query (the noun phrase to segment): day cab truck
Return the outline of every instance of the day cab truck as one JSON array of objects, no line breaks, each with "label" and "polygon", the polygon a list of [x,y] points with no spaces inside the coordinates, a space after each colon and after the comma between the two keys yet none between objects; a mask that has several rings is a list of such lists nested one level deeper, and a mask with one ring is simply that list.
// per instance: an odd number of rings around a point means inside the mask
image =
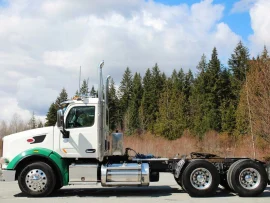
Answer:
[{"label": "day cab truck", "polygon": [[179,186],[191,196],[201,197],[214,195],[220,185],[243,197],[252,196],[257,196],[264,192],[269,182],[270,172],[270,166],[264,162],[249,158],[225,158],[212,154],[194,152],[180,157],[164,158],[140,154],[129,148],[123,149],[123,134],[117,132],[109,134],[109,122],[108,89],[110,76],[107,77],[104,85],[102,72],[104,61],[99,66],[98,98],[80,97],[62,103],[61,108],[57,113],[57,122],[55,126],[33,129],[9,135],[3,138],[3,156],[1,160],[2,180],[7,181],[18,181],[19,189],[28,196],[33,196],[37,197],[48,196],[64,186],[73,185],[87,185],[100,184],[104,187],[117,187],[121,186],[148,187],[150,183],[159,181],[159,173],[171,173]]}]

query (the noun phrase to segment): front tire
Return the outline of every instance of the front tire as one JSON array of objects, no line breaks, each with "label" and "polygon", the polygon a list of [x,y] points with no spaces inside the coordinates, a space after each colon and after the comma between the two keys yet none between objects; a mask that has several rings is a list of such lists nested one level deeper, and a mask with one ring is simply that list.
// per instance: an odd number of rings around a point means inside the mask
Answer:
[{"label": "front tire", "polygon": [[216,192],[217,189],[220,182],[220,177],[218,172],[215,166],[211,163],[207,161],[203,160],[195,160],[190,163],[187,166],[183,172],[182,177],[182,183],[185,189],[189,194],[190,196],[199,197],[213,196]]},{"label": "front tire", "polygon": [[50,195],[54,189],[55,188],[56,180],[53,170],[49,165],[43,162],[36,162],[26,166],[21,172],[18,177],[18,183],[20,188],[22,192],[28,195],[36,197],[42,197]]}]

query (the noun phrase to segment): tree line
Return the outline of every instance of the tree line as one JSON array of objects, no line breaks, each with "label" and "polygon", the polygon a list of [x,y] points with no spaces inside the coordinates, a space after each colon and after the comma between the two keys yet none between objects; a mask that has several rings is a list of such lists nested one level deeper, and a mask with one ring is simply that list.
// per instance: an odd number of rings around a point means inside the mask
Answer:
[{"label": "tree line", "polygon": [[[206,55],[203,54],[194,73],[190,69],[186,72],[181,68],[173,70],[169,76],[160,70],[158,64],[146,70],[143,76],[138,72],[132,73],[131,69],[127,67],[124,73],[118,89],[112,78],[109,89],[109,104],[110,126],[111,131],[118,130],[123,131],[126,135],[139,134],[146,132],[172,140],[176,139],[182,136],[184,131],[188,130],[192,135],[202,138],[208,131],[215,131],[219,133],[225,133],[236,136],[249,135],[253,129],[253,133],[266,139],[270,138],[266,123],[270,120],[270,108],[268,112],[269,100],[267,91],[269,86],[267,82],[270,80],[262,77],[268,77],[269,55],[265,46],[260,55],[251,58],[247,47],[240,41],[236,46],[233,52],[227,62],[227,66],[223,65],[218,56],[218,50],[214,47],[208,61]],[[67,100],[68,96],[64,87],[55,102],[51,104],[47,116],[46,126],[56,124],[56,112],[59,108],[60,103]],[[89,95],[92,97],[97,97],[97,92],[93,85],[90,91],[86,80],[84,80],[79,91],[78,89],[73,96],[84,95]],[[260,107],[264,104],[265,109]]]},{"label": "tree line", "polygon": [[270,124],[270,104],[269,92],[270,67],[268,51],[265,46],[260,55],[251,58],[247,47],[240,41],[236,46],[227,63],[227,68],[222,64],[218,56],[218,51],[214,46],[209,61],[204,53],[196,68],[196,74],[191,71],[184,72],[182,68],[173,70],[170,76],[161,71],[156,63],[152,68],[148,68],[143,76],[136,72],[133,74],[128,66],[123,75],[118,92],[115,88],[114,83],[111,84],[109,96],[110,110],[110,128],[113,130],[117,128],[122,130],[127,134],[141,133],[147,131],[158,136],[161,136],[171,140],[181,137],[184,131],[188,130],[194,135],[200,138],[204,136],[206,132],[214,130],[219,133],[227,133],[230,135],[239,136],[252,134],[252,127],[254,134],[266,138],[270,137],[268,128],[266,124]]},{"label": "tree line", "polygon": [[[186,72],[181,68],[173,70],[171,74],[167,75],[159,69],[158,63],[146,70],[143,76],[137,72],[132,73],[131,69],[127,67],[124,73],[118,89],[112,78],[109,89],[109,101],[110,127],[111,131],[119,130],[123,132],[127,135],[138,134],[142,134],[146,132],[172,140],[176,139],[182,136],[184,131],[188,131],[196,137],[201,138],[209,131],[215,131],[219,133],[226,133],[230,135],[237,136],[250,135],[259,136],[265,140],[270,141],[268,126],[270,123],[270,62],[268,52],[265,46],[260,55],[251,58],[247,47],[240,41],[236,46],[228,61],[226,66],[222,64],[218,56],[218,50],[214,47],[208,61],[206,55],[203,54],[194,73],[190,69]],[[54,102],[51,104],[47,113],[45,126],[54,126],[56,122],[56,115],[61,103],[69,99],[65,88],[62,88],[61,92]],[[42,122],[35,120],[34,113],[30,121],[23,124],[20,118],[16,114],[17,119],[12,119],[20,124],[12,124],[12,126],[22,126],[9,131],[5,134],[43,126]],[[93,85],[90,90],[87,80],[83,80],[81,87],[74,94],[74,96],[85,95],[92,97],[97,97],[97,92]],[[5,121],[0,127],[7,129]]]}]

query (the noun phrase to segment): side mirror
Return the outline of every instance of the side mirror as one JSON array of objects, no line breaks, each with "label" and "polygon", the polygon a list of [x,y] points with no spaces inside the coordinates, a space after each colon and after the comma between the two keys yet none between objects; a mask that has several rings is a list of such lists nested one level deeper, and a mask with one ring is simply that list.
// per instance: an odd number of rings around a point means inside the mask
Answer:
[{"label": "side mirror", "polygon": [[64,126],[64,119],[63,110],[61,109],[57,111],[57,127],[61,130],[63,130]]},{"label": "side mirror", "polygon": [[61,109],[57,111],[57,127],[61,130],[59,131],[63,134],[63,138],[69,138],[70,133],[68,132],[70,131],[66,131],[65,128],[64,118],[64,114],[62,109]]}]

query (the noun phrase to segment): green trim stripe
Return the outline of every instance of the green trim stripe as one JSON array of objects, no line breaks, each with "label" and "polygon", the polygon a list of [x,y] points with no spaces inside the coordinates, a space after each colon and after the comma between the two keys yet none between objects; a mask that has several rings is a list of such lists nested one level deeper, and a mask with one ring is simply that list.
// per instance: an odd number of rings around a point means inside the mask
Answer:
[{"label": "green trim stripe", "polygon": [[62,159],[62,157],[57,153],[51,150],[44,148],[34,148],[25,151],[19,154],[12,160],[10,162],[7,167],[7,169],[12,170],[16,169],[15,168],[19,163],[22,160],[26,157],[34,155],[37,155],[46,157],[55,163],[58,167],[61,173],[63,180],[63,185],[68,185],[69,178],[68,171],[68,164],[67,160]]}]

